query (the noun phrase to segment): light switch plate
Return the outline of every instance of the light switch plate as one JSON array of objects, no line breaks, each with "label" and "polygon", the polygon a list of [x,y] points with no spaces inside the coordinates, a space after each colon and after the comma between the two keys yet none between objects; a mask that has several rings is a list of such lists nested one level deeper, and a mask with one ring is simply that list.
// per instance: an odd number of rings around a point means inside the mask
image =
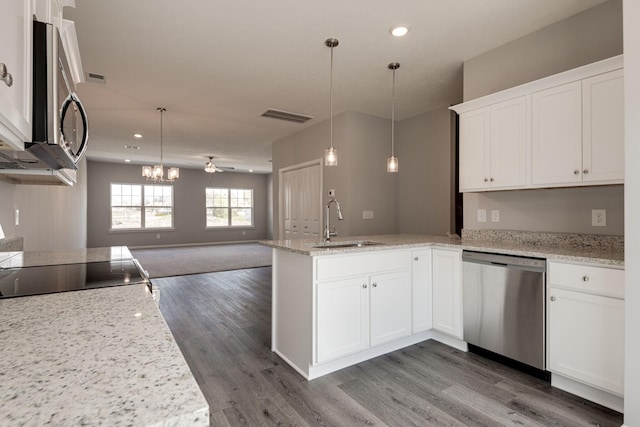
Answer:
[{"label": "light switch plate", "polygon": [[592,212],[592,226],[606,226],[606,210],[604,209],[593,209]]},{"label": "light switch plate", "polygon": [[477,221],[480,222],[485,222],[487,221],[486,210],[487,209],[477,209]]},{"label": "light switch plate", "polygon": [[374,211],[370,210],[364,210],[362,213],[362,219],[365,220],[370,220],[374,219]]}]

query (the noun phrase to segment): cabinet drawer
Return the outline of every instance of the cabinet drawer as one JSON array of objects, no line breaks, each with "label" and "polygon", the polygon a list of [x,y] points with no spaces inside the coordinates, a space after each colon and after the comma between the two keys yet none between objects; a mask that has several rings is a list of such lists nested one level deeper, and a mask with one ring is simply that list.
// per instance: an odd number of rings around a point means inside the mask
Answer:
[{"label": "cabinet drawer", "polygon": [[407,251],[383,251],[364,254],[344,255],[321,257],[317,259],[316,280],[326,280],[357,275],[367,275],[372,273],[410,268],[410,253]]},{"label": "cabinet drawer", "polygon": [[608,268],[574,264],[569,264],[554,262],[549,262],[549,270],[548,278],[550,286],[555,287],[561,287],[589,293],[621,299],[624,299],[624,270],[620,269]]}]

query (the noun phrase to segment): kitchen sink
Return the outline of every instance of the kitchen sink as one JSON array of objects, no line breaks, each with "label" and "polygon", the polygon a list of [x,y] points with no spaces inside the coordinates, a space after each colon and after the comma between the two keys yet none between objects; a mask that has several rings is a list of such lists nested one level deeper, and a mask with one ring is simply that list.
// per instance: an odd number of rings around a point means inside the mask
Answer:
[{"label": "kitchen sink", "polygon": [[382,245],[383,243],[376,242],[370,241],[358,240],[360,241],[346,241],[324,242],[313,244],[312,245],[313,248],[324,248],[328,249],[335,248],[352,248],[370,246],[378,245]]}]

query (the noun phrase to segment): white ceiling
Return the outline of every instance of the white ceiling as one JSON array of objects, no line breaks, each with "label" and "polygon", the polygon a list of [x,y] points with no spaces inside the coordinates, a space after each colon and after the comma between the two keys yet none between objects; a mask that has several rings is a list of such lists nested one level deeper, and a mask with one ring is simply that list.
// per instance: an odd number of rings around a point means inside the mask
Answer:
[{"label": "white ceiling", "polygon": [[[604,2],[600,0],[336,0],[315,1],[307,0],[76,0],[76,9],[65,8],[65,18],[75,21],[84,71],[106,75],[106,84],[80,83],[78,92],[88,110],[90,125],[88,158],[120,162],[127,158],[136,163],[157,163],[160,153],[160,117],[155,107],[167,107],[164,122],[164,157],[166,166],[203,167],[210,155],[216,156],[215,165],[270,173],[271,143],[328,118],[330,49],[324,45],[325,38],[336,37],[341,44],[334,49],[334,115],[347,110],[362,112],[386,118],[391,116],[391,72],[386,66],[394,60],[402,64],[396,75],[396,120],[403,120],[462,99],[462,62],[477,55]],[[316,117],[303,125],[259,117],[268,107]],[[406,24],[411,30],[405,38],[393,38],[388,31],[395,24]],[[124,149],[125,145],[141,146],[140,150]],[[132,137],[137,132],[144,134],[142,140]]]}]

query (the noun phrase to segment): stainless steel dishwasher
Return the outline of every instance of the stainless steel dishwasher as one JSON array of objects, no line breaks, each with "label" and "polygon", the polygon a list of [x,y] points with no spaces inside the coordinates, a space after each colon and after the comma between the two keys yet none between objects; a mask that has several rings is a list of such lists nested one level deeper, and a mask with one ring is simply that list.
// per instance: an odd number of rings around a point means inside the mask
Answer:
[{"label": "stainless steel dishwasher", "polygon": [[545,272],[546,261],[541,259],[467,251],[463,251],[463,311],[464,339],[470,346],[470,351],[485,350],[525,365],[525,370],[530,366],[543,373],[546,371],[545,356]]}]

